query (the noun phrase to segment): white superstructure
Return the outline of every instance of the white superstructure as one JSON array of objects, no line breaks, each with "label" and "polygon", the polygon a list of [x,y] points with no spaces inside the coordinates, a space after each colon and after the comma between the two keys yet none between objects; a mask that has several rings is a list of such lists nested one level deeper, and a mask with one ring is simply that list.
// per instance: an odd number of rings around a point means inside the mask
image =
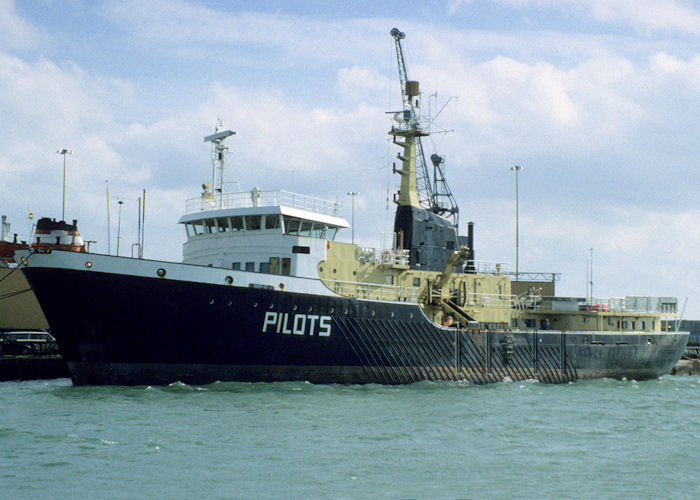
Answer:
[{"label": "white superstructure", "polygon": [[[204,184],[201,196],[186,201],[186,214],[178,221],[186,226],[187,238],[183,250],[183,263],[202,265],[229,269],[281,275],[318,278],[317,264],[326,259],[326,251],[334,240],[339,229],[351,227],[342,216],[340,204],[286,191],[265,191],[255,188],[248,193],[223,193],[223,182],[219,180],[218,187],[211,191],[209,184]],[[231,131],[217,132],[205,139],[213,143],[215,167],[223,164],[225,148],[222,140],[232,135]]]}]

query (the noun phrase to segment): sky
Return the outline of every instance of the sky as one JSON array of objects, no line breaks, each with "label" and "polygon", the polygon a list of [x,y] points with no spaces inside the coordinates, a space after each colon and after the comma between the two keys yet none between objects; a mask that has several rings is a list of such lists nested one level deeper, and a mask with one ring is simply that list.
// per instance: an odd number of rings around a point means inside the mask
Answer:
[{"label": "sky", "polygon": [[[343,203],[345,218],[352,218],[348,191],[360,191],[355,201],[355,240],[362,245],[380,247],[393,229],[393,195],[400,181],[390,170],[399,150],[389,142],[390,112],[400,109],[401,98],[392,28],[402,30],[408,78],[420,81],[423,107],[436,115],[423,148],[446,158],[447,180],[460,208],[460,232],[466,234],[466,221],[474,221],[476,259],[515,271],[516,207],[514,164],[524,167],[518,174],[518,270],[560,273],[557,294],[584,297],[591,256],[595,297],[676,296],[686,319],[700,319],[700,172],[700,2],[685,0],[562,0],[334,1],[54,0],[0,1],[0,208],[22,240],[31,234],[30,214],[61,218],[62,204],[63,147],[75,152],[66,158],[66,220],[77,219],[82,238],[93,241],[90,251],[107,253],[107,192],[109,188],[111,251],[116,253],[118,225],[120,255],[130,255],[137,240],[138,199],[146,189],[145,258],[181,261],[185,230],[178,222],[187,199],[199,196],[203,182],[211,181],[210,147],[202,138],[214,132],[217,120],[237,134],[228,140],[227,190],[287,190]],[[338,238],[350,242],[351,230],[344,230]]]}]

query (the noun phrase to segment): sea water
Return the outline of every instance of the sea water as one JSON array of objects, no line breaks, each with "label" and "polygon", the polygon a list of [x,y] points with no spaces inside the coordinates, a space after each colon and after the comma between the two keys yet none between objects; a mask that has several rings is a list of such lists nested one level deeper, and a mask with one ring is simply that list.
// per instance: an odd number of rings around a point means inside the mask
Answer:
[{"label": "sea water", "polygon": [[315,385],[307,383],[219,383],[203,386],[176,384],[164,387],[73,387],[68,379],[0,383],[0,498],[549,498],[700,498],[700,377],[665,376],[653,381],[595,380],[555,386],[534,382],[506,382],[483,386],[455,383],[421,383],[404,386],[356,385]]}]

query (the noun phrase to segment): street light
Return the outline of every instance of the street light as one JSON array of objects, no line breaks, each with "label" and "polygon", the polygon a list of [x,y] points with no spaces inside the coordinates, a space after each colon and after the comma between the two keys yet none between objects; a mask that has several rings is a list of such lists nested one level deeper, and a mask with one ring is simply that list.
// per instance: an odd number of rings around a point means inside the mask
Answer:
[{"label": "street light", "polygon": [[346,193],[347,195],[352,197],[352,224],[352,244],[354,244],[354,229],[355,225],[354,221],[355,201],[355,197],[360,194],[359,192],[351,191]]},{"label": "street light", "polygon": [[524,167],[517,165],[514,166],[509,169],[515,172],[516,201],[516,281],[519,281],[519,213],[518,178],[518,174]]},{"label": "street light", "polygon": [[62,220],[65,221],[65,190],[66,168],[66,155],[72,155],[73,151],[65,148],[63,149],[57,150],[57,153],[63,155],[63,192],[62,215]]},{"label": "street light", "polygon": [[121,212],[123,203],[122,199],[118,201],[119,207],[118,221],[118,225],[117,244],[116,255],[119,256],[120,235],[121,214]]}]

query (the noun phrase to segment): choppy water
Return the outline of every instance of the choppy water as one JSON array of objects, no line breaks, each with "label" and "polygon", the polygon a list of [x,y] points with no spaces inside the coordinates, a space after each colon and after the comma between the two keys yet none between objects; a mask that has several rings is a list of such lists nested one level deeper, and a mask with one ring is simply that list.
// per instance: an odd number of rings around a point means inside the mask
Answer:
[{"label": "choppy water", "polygon": [[451,383],[423,383],[407,386],[345,386],[298,383],[253,384],[220,383],[199,387],[177,384],[166,387],[73,387],[65,380],[0,383],[0,498],[483,498],[700,498],[700,377],[667,377],[645,382],[601,380],[562,385],[517,382],[480,386]]}]

